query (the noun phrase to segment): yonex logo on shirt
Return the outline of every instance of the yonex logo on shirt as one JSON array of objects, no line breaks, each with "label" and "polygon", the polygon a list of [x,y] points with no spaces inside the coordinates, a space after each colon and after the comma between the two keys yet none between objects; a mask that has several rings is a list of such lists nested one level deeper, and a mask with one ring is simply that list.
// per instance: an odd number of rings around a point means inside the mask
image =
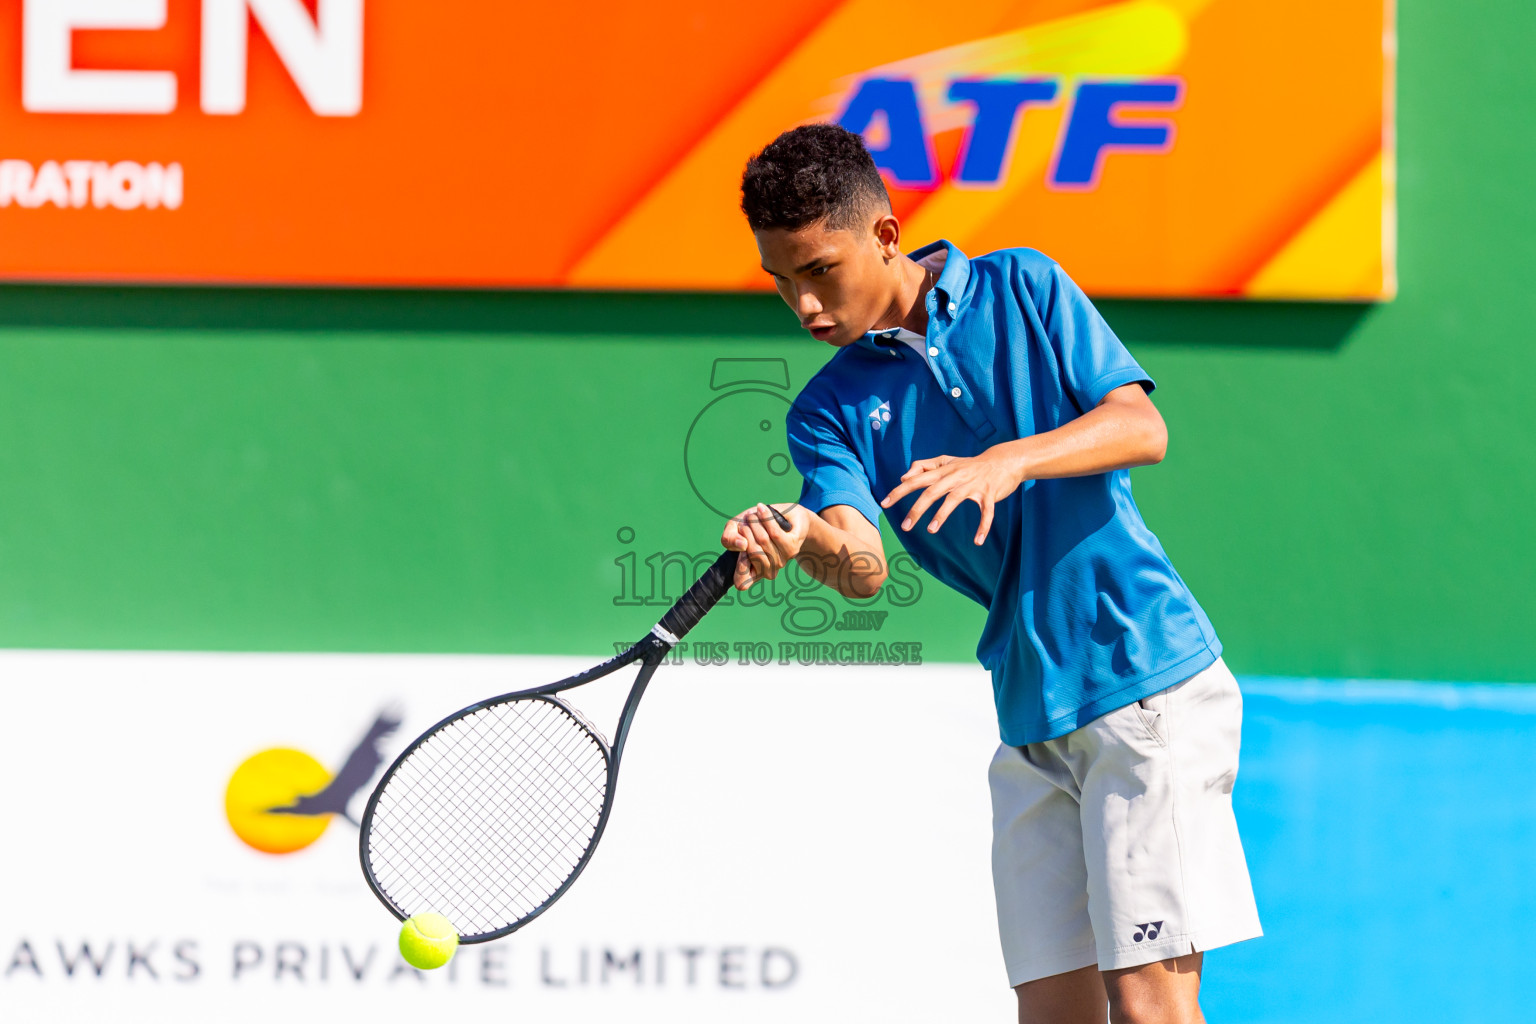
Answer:
[{"label": "yonex logo on shirt", "polygon": [[1157,938],[1164,923],[1162,920],[1157,922],[1141,923],[1136,925],[1137,930],[1133,937],[1134,942],[1141,942],[1144,938],[1149,941]]},{"label": "yonex logo on shirt", "polygon": [[868,417],[872,429],[878,431],[884,423],[889,423],[891,419],[890,403],[887,401],[881,403],[877,408],[870,412]]}]

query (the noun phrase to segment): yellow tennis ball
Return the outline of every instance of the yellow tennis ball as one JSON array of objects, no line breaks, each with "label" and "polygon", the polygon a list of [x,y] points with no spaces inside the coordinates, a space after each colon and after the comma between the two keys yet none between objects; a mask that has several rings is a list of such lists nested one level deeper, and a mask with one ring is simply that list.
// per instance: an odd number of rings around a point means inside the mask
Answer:
[{"label": "yellow tennis ball", "polygon": [[403,923],[399,939],[399,950],[405,961],[414,967],[422,969],[436,969],[447,963],[453,956],[458,945],[458,935],[453,925],[441,914],[428,912],[412,916]]}]

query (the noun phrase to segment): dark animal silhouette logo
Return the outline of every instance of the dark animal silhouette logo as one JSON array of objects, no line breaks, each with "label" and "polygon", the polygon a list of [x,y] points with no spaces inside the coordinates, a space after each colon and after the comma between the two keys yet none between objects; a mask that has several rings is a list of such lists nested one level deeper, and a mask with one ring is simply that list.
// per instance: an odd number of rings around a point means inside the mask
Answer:
[{"label": "dark animal silhouette logo", "polygon": [[378,744],[398,728],[402,720],[396,712],[386,710],[380,713],[324,789],[311,795],[301,796],[288,805],[269,808],[267,813],[309,816],[328,814],[340,815],[354,825],[359,824],[347,808],[356,794],[367,786],[384,760]]}]

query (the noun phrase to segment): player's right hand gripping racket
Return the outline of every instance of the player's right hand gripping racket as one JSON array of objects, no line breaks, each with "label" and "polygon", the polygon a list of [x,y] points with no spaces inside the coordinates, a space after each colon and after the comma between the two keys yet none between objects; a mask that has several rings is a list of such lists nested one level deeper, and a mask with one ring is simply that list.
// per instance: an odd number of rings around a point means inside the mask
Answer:
[{"label": "player's right hand gripping racket", "polygon": [[[467,945],[503,937],[535,919],[569,889],[587,864],[609,819],[620,758],[632,718],[649,680],[671,649],[729,590],[739,553],[725,551],[647,635],[621,654],[586,671],[540,687],[502,695],[460,710],[419,736],[389,767],[373,792],[361,821],[360,853],[363,872],[375,895],[401,920],[426,911],[446,915]],[[605,676],[637,661],[641,666],[621,713],[612,745],[557,694]],[[771,509],[781,529],[791,529],[787,519]]]}]

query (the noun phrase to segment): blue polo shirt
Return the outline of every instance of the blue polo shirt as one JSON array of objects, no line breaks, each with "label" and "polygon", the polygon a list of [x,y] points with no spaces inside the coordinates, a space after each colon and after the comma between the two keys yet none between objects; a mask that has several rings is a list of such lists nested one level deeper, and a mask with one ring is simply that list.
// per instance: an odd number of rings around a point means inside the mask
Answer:
[{"label": "blue polo shirt", "polygon": [[[851,505],[878,525],[879,503],[916,459],[945,455],[973,456],[996,444],[1058,428],[1095,407],[1112,389],[1138,381],[1150,391],[1153,384],[1078,287],[1054,261],[1031,249],[1008,249],[970,259],[945,240],[912,253],[916,261],[947,250],[941,274],[926,298],[929,319],[925,347],[905,345],[890,332],[873,333],[838,351],[797,396],[787,420],[790,450],[804,480],[800,502],[815,512],[835,504]],[[959,505],[936,535],[926,532],[930,512],[907,533],[898,529],[917,493],[886,510],[902,543],[924,570],[984,606],[988,612],[976,655],[991,673],[1002,740],[1016,746],[1063,735],[1110,711],[1166,688],[1213,663],[1222,650],[1214,629],[1137,511],[1126,469],[1083,477],[1030,481],[995,507],[993,527],[983,545],[973,544],[981,512],[972,501]]]}]

